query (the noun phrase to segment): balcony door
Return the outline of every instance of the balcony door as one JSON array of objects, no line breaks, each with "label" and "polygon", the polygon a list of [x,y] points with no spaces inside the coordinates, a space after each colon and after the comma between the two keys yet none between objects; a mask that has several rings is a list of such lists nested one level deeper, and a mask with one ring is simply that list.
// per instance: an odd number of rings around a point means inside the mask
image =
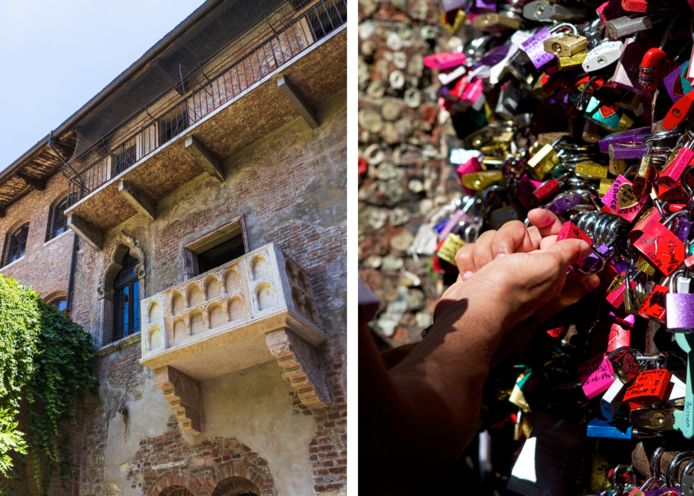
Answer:
[{"label": "balcony door", "polygon": [[128,254],[124,258],[122,264],[122,268],[116,276],[114,280],[114,289],[113,312],[114,317],[113,336],[114,341],[136,333],[140,331],[140,305],[139,284],[136,267],[139,262]]}]

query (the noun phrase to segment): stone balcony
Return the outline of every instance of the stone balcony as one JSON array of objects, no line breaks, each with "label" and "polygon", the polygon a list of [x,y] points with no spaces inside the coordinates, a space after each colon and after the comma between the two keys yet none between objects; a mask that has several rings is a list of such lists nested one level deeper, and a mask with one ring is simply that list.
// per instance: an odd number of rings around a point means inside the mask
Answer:
[{"label": "stone balcony", "polygon": [[314,410],[324,409],[329,401],[329,394],[316,350],[326,338],[319,327],[317,311],[307,275],[301,267],[285,255],[273,244],[268,244],[241,257],[143,300],[141,306],[142,335],[141,339],[142,355],[140,362],[154,371],[158,384],[171,404],[183,429],[192,434],[199,434],[203,430],[204,418],[202,407],[200,381],[238,372],[274,360],[303,404]]}]

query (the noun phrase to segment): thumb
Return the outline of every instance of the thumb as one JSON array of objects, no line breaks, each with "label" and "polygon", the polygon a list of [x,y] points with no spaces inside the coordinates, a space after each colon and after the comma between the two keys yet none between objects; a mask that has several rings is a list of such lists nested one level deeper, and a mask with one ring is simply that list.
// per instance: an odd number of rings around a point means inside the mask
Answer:
[{"label": "thumb", "polygon": [[574,264],[578,261],[586,257],[590,251],[590,246],[585,241],[577,239],[568,239],[557,242],[546,250],[546,253],[554,256],[558,258],[562,265],[566,266]]}]

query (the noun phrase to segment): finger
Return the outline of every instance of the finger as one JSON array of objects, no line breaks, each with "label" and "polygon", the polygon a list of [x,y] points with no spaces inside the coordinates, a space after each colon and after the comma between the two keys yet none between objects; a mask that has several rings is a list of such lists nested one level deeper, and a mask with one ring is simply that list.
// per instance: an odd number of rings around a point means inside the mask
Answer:
[{"label": "finger", "polygon": [[511,254],[518,251],[527,252],[534,250],[533,244],[526,227],[522,222],[517,220],[505,223],[497,232],[492,243],[492,251],[495,258],[499,254]]},{"label": "finger", "polygon": [[470,243],[464,245],[456,254],[455,258],[456,264],[460,274],[467,273],[465,272],[475,271],[475,267],[474,260],[473,256],[475,248],[475,243]]},{"label": "finger", "polygon": [[590,250],[590,246],[585,241],[576,239],[567,239],[555,243],[555,244],[548,248],[545,253],[550,254],[558,258],[558,259],[562,265],[567,266],[575,263],[579,260],[586,257]]},{"label": "finger", "polygon": [[527,230],[529,236],[533,247],[533,249],[541,249],[541,245],[543,238],[538,228],[534,226],[530,226]]},{"label": "finger", "polygon": [[475,270],[479,270],[494,259],[494,256],[492,248],[492,243],[497,231],[491,230],[485,232],[480,236],[475,244],[473,255],[474,260]]},{"label": "finger", "polygon": [[545,237],[549,235],[556,234],[560,231],[562,223],[556,215],[547,209],[536,208],[528,212],[528,219],[533,226],[537,227],[542,237]]},{"label": "finger", "polygon": [[544,250],[545,251],[555,244],[556,244],[557,240],[557,236],[555,235],[551,235],[541,239],[540,246],[540,250]]}]

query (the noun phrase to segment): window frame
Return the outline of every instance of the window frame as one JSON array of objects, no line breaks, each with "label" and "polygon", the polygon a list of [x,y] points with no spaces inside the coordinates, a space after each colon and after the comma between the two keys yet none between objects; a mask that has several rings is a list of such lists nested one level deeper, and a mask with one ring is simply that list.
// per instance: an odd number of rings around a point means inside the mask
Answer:
[{"label": "window frame", "polygon": [[[250,250],[245,221],[245,215],[241,215],[222,225],[217,227],[185,245],[183,249],[184,269],[185,281],[195,277],[205,272],[199,272],[198,257],[198,253],[208,250],[230,238],[238,231],[242,236],[244,251],[246,255]],[[233,235],[229,236],[230,232]]]},{"label": "window frame", "polygon": [[[137,266],[140,262],[128,253],[123,257],[123,268],[117,273],[112,282],[113,290],[113,326],[111,343],[138,333],[141,331],[141,325],[139,312],[140,300],[140,293],[139,280],[137,272]],[[121,291],[127,289],[128,304],[127,311],[127,329],[123,329],[123,324],[122,320],[124,299]],[[129,266],[124,265],[128,258],[132,261]]]},{"label": "window frame", "polygon": [[[50,207],[49,214],[46,236],[46,242],[56,238],[69,230],[67,223],[67,218],[64,213],[72,197],[77,195],[74,193],[70,194],[67,194],[61,198]],[[63,229],[57,233],[55,232],[56,224],[56,213],[61,205],[63,214],[62,218],[64,223]]]},{"label": "window frame", "polygon": [[[30,222],[26,222],[7,235],[5,241],[5,246],[3,251],[2,264],[3,267],[22,259],[25,255],[28,242],[29,230],[29,226]],[[22,230],[27,230],[23,240],[23,244],[22,248],[17,250],[18,254],[16,258],[9,260],[12,244],[16,237]],[[22,254],[19,254],[20,250]]]}]

